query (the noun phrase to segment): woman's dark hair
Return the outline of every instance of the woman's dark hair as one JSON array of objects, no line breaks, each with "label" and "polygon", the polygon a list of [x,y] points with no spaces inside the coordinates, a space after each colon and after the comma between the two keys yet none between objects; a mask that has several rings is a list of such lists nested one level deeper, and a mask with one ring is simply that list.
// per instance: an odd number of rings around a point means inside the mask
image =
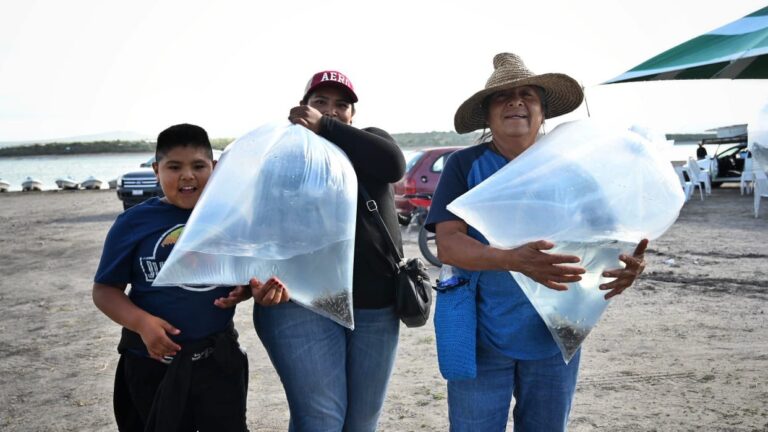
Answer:
[{"label": "woman's dark hair", "polygon": [[[301,105],[307,105],[309,100],[314,93],[315,93],[317,89],[315,89],[315,90],[311,92],[306,94],[302,100],[300,102]],[[354,102],[353,101],[352,103],[350,98],[350,103],[352,115],[354,116],[356,111]]]},{"label": "woman's dark hair", "polygon": [[484,127],[481,133],[476,140],[476,144],[480,144],[491,140],[492,138],[492,132],[486,127]]},{"label": "woman's dark hair", "polygon": [[547,103],[546,94],[545,90],[541,87],[535,86],[536,89],[539,94],[540,100],[541,100],[542,112],[545,119],[546,119],[548,111],[548,107]]},{"label": "woman's dark hair", "polygon": [[200,126],[185,123],[174,125],[164,130],[158,135],[155,153],[155,159],[158,163],[168,152],[177,147],[189,147],[204,150],[209,159],[213,160],[213,154],[212,149],[207,132]]}]

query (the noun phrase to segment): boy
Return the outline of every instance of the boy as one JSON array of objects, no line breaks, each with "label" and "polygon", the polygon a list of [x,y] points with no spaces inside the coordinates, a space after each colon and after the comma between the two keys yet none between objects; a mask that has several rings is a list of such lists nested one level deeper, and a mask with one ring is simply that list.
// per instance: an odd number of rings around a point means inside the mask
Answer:
[{"label": "boy", "polygon": [[[120,431],[169,430],[188,431],[247,431],[245,415],[248,369],[246,356],[239,348],[233,323],[234,305],[250,297],[251,289],[260,301],[278,302],[287,301],[287,294],[279,282],[271,280],[262,286],[255,278],[250,281],[250,290],[242,286],[234,287],[152,287],[154,278],[168,256],[201,194],[215,165],[209,140],[205,130],[196,125],[178,124],[159,133],[153,167],[165,197],[150,199],[118,216],[107,236],[93,288],[93,301],[100,310],[124,329],[118,349],[121,355],[116,372],[114,402],[116,420]],[[130,282],[131,292],[126,296],[125,289]]]}]

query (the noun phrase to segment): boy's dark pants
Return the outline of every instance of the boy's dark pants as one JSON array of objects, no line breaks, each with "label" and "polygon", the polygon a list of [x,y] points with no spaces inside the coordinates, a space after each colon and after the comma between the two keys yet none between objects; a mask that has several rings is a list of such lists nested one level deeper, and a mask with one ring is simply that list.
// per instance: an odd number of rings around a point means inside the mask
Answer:
[{"label": "boy's dark pants", "polygon": [[[247,431],[245,412],[248,374],[247,357],[237,348],[233,355],[240,357],[234,367],[226,370],[212,356],[192,362],[187,396],[177,431],[227,431],[238,432]],[[146,427],[159,387],[170,367],[153,359],[127,352],[122,354],[118,365],[115,383],[114,406],[118,429],[122,432],[140,432],[156,429],[152,426]],[[154,412],[152,416],[163,416],[162,412]]]}]

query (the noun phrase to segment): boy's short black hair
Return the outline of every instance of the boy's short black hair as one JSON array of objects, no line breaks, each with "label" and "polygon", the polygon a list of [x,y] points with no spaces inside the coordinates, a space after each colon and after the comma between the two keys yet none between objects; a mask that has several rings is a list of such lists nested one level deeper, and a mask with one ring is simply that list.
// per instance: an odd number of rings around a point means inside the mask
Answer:
[{"label": "boy's short black hair", "polygon": [[155,153],[155,159],[157,163],[172,149],[178,147],[187,147],[198,148],[204,150],[209,159],[213,161],[213,154],[212,149],[207,132],[200,126],[185,123],[174,125],[164,130],[158,135]]}]

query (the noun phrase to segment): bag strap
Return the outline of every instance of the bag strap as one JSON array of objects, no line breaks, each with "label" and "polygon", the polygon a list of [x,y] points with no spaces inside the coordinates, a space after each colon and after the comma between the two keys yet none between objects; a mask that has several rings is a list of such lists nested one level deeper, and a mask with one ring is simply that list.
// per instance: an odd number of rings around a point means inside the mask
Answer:
[{"label": "bag strap", "polygon": [[377,224],[385,235],[385,237],[389,240],[388,243],[396,259],[395,263],[397,268],[399,262],[403,261],[403,258],[397,248],[388,229],[385,224],[378,210],[377,204],[370,196],[362,184],[358,184],[358,188],[365,201],[365,205],[368,211],[372,213]]}]

